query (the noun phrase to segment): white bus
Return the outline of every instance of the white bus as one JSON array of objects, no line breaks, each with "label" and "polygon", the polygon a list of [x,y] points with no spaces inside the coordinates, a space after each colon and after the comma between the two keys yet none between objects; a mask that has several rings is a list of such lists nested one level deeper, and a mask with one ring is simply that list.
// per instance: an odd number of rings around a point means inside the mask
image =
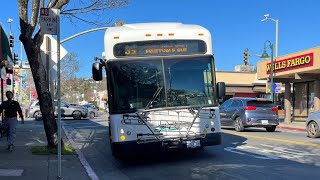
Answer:
[{"label": "white bus", "polygon": [[145,150],[166,150],[174,148],[197,148],[221,144],[221,134],[218,98],[222,98],[225,93],[225,83],[216,83],[214,59],[212,51],[212,43],[210,31],[200,26],[177,23],[143,23],[139,24],[128,24],[107,29],[104,37],[105,55],[104,59],[96,58],[99,62],[94,63],[92,70],[94,80],[102,80],[102,69],[106,70],[109,111],[109,131],[112,154],[117,157],[128,155]]}]

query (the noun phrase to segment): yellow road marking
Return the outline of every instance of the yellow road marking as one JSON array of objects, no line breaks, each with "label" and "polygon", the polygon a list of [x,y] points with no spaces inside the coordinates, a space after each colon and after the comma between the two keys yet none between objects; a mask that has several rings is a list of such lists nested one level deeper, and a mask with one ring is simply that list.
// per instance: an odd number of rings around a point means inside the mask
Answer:
[{"label": "yellow road marking", "polygon": [[305,142],[296,141],[292,140],[288,140],[275,138],[264,137],[252,135],[245,134],[232,132],[223,132],[225,133],[239,136],[246,137],[254,138],[259,139],[274,141],[282,142],[286,143],[302,145],[317,147],[320,147],[320,144],[309,143]]}]

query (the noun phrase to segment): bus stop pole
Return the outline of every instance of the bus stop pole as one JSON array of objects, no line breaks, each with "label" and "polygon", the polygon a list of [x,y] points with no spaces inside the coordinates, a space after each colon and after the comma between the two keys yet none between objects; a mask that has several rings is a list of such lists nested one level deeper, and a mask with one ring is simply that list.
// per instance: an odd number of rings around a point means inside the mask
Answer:
[{"label": "bus stop pole", "polygon": [[61,139],[61,108],[60,85],[60,10],[58,10],[57,17],[57,92],[58,110],[58,177],[56,178],[60,179],[61,177]]}]

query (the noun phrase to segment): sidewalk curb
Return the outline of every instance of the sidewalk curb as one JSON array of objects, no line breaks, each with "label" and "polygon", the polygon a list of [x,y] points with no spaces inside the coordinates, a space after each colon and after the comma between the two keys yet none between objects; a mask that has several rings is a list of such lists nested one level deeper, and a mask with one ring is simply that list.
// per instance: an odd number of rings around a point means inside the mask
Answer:
[{"label": "sidewalk curb", "polygon": [[83,154],[77,146],[75,142],[73,140],[70,134],[67,130],[63,124],[62,123],[62,128],[68,139],[71,145],[75,150],[77,154],[80,161],[80,162],[84,168],[89,178],[93,180],[99,180],[99,178],[98,177],[89,164]]},{"label": "sidewalk curb", "polygon": [[285,129],[289,130],[302,132],[306,132],[306,129],[304,128],[298,128],[283,126],[280,125],[276,127],[280,129]]}]

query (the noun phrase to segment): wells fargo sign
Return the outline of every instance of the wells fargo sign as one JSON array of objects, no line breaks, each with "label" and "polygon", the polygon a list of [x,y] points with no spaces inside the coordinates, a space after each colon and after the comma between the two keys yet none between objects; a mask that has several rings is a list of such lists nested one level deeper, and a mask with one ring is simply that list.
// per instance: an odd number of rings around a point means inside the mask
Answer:
[{"label": "wells fargo sign", "polygon": [[[310,53],[306,54],[288,58],[283,60],[275,61],[273,65],[274,65],[273,72],[278,72],[287,71],[300,68],[308,67],[313,65],[314,58],[313,53]],[[271,63],[268,63],[266,69],[266,73],[269,74],[270,74],[271,67]]]}]

